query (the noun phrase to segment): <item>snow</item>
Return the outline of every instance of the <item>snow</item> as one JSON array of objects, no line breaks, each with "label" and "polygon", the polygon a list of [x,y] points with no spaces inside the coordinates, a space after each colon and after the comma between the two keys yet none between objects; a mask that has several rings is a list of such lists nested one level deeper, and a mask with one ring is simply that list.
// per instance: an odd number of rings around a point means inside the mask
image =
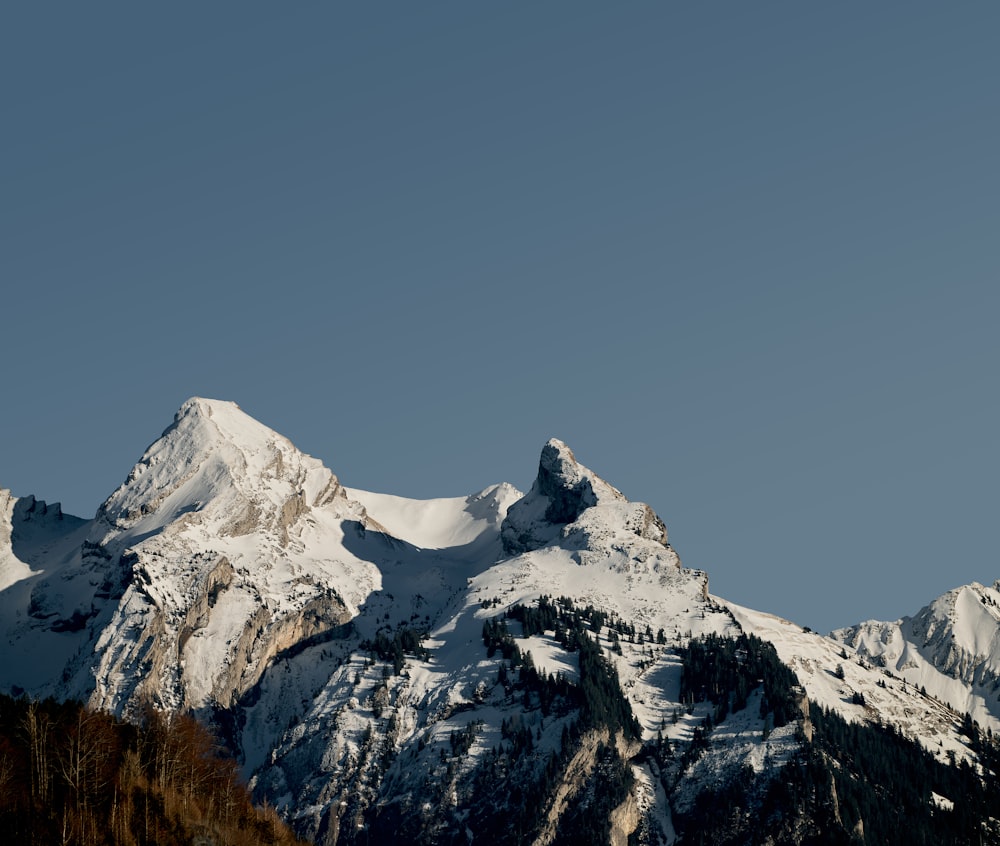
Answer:
[{"label": "snow", "polygon": [[947,811],[952,811],[954,808],[954,802],[951,800],[937,793],[932,791],[931,798],[931,802],[940,809]]},{"label": "snow", "polygon": [[89,613],[93,593],[100,580],[92,573],[71,566],[89,527],[89,522],[62,513],[56,505],[50,506],[31,497],[16,499],[8,491],[0,490],[0,643],[6,646],[4,660],[0,664],[0,688],[13,692],[23,690],[47,692],[81,644],[84,636],[79,632],[52,630],[55,621],[68,619],[76,612]]},{"label": "snow", "polygon": [[833,637],[854,649],[867,660],[884,667],[962,714],[968,713],[985,728],[1000,731],[1000,607],[1000,593],[996,588],[973,583],[947,592],[914,615],[894,622],[869,621],[833,633]]},{"label": "snow", "polygon": [[[554,438],[543,448],[540,473],[527,496],[505,483],[465,496],[420,500],[341,487],[332,471],[229,403],[194,397],[89,522],[0,491],[0,644],[6,644],[0,682],[4,689],[91,697],[91,703],[124,713],[146,687],[164,708],[227,706],[249,691],[241,740],[246,773],[279,804],[318,814],[335,781],[364,766],[366,736],[382,750],[406,750],[407,759],[386,774],[388,790],[404,793],[441,777],[440,756],[450,748],[451,733],[480,720],[474,742],[457,767],[465,772],[501,740],[502,721],[516,718],[530,723],[544,750],[558,745],[563,723],[528,711],[498,683],[501,657],[486,655],[482,624],[516,604],[532,605],[542,595],[594,606],[645,633],[663,631],[663,642],[621,637],[616,651],[606,628],[596,638],[615,667],[647,741],[662,733],[674,743],[687,743],[711,706],[681,707],[679,646],[702,634],[749,632],[771,642],[799,679],[810,701],[855,721],[890,721],[939,756],[972,757],[957,729],[961,711],[1000,730],[1000,700],[991,688],[1000,675],[1000,591],[974,584],[948,593],[915,616],[890,624],[870,622],[825,638],[790,622],[710,596],[706,573],[683,567],[656,515],[578,463],[567,446]],[[706,786],[722,783],[742,766],[763,774],[780,767],[798,747],[793,724],[765,734],[757,693],[712,731],[711,747],[686,774],[679,806]],[[408,656],[401,676],[362,647],[364,640],[405,627],[425,634],[426,660]],[[578,679],[578,660],[547,632],[518,640],[540,670]],[[668,840],[674,833],[660,778],[645,764],[636,767],[639,798]],[[549,505],[565,491],[570,523],[546,522]],[[57,630],[77,612],[87,615],[88,624],[75,632]]]},{"label": "snow", "polygon": [[12,538],[12,523],[14,508],[17,500],[7,489],[0,489],[0,591],[4,591],[15,584],[35,574],[29,565],[17,557],[13,549]]},{"label": "snow", "polygon": [[[890,722],[908,736],[919,741],[927,749],[943,760],[951,750],[960,758],[973,759],[968,745],[958,732],[960,715],[932,694],[923,692],[905,679],[882,668],[873,666],[847,645],[832,638],[820,636],[786,620],[726,602],[744,630],[772,643],[782,661],[795,672],[810,701],[839,715],[848,721],[873,723]],[[855,704],[853,700],[856,691],[864,697],[864,704]],[[838,676],[838,668],[843,670],[843,679]]]},{"label": "snow", "polygon": [[982,598],[985,594],[996,601],[998,597],[997,591],[977,585],[960,588],[954,601],[954,623],[952,630],[954,641],[972,655],[985,657],[991,669],[1000,669],[1000,627],[998,627],[998,613],[995,606],[984,605]]},{"label": "snow", "polygon": [[[684,812],[689,810],[700,793],[707,789],[717,790],[725,786],[743,767],[748,767],[758,774],[773,774],[799,751],[800,745],[797,736],[797,726],[794,722],[772,730],[764,737],[765,723],[759,716],[762,691],[759,689],[752,694],[743,710],[731,714],[715,728],[711,735],[710,748],[695,761],[685,773],[672,797],[673,810]],[[698,723],[703,717],[705,712],[698,711]]]},{"label": "snow", "polygon": [[187,688],[188,702],[196,708],[212,702],[213,682],[220,670],[231,663],[232,647],[239,639],[247,620],[252,616],[257,604],[256,598],[247,591],[237,589],[222,592],[205,627],[194,631],[185,645],[180,660],[184,675],[188,679]]},{"label": "snow", "polygon": [[543,636],[536,635],[518,639],[518,645],[522,652],[530,652],[535,667],[541,672],[555,676],[561,675],[571,682],[577,682],[579,678],[579,664],[574,653],[567,653],[561,645],[554,639],[554,632],[545,632]]},{"label": "snow", "polygon": [[[245,750],[248,767],[267,761],[254,780],[300,808],[316,806],[316,787],[308,774],[320,755],[322,769],[333,777],[355,765],[365,732],[374,732],[374,742],[409,749],[416,761],[386,774],[388,794],[412,792],[437,769],[440,750],[448,751],[451,734],[476,721],[477,737],[459,767],[464,772],[499,741],[503,719],[529,720],[536,730],[547,724],[538,744],[545,749],[558,745],[563,725],[523,711],[520,696],[511,701],[497,681],[501,656],[488,657],[482,639],[482,623],[517,603],[533,604],[541,595],[570,597],[577,606],[594,605],[634,625],[639,632],[663,628],[671,643],[682,642],[693,633],[737,630],[730,614],[707,598],[705,575],[681,567],[675,553],[661,541],[637,534],[649,515],[644,506],[627,503],[617,491],[583,468],[563,467],[566,477],[587,479],[603,500],[583,510],[576,524],[541,528],[551,543],[520,555],[504,558],[498,537],[505,512],[519,494],[509,486],[496,486],[472,496],[419,501],[347,488],[346,496],[362,505],[370,519],[390,535],[376,542],[370,532],[364,553],[378,565],[382,585],[359,608],[354,637],[328,644],[330,672],[309,671],[314,650],[274,666],[262,684],[259,702],[248,711]],[[606,632],[599,640],[616,666],[648,738],[653,736],[678,707],[679,663],[666,644],[632,643],[622,638],[620,655],[613,654]],[[359,641],[404,624],[427,628],[427,661],[408,656],[403,676],[386,675],[384,662],[371,664]],[[578,678],[577,655],[564,651],[551,632],[520,639],[519,645],[542,671]],[[268,726],[291,726],[273,753],[266,753]],[[376,695],[389,703],[395,734],[389,736],[386,715],[377,717],[373,705]],[[533,519],[544,519],[546,497],[534,496]],[[676,731],[690,734],[697,718],[684,715]],[[662,828],[670,830],[668,813],[661,807]],[[560,461],[571,452],[557,450]]]},{"label": "snow", "polygon": [[510,504],[521,498],[522,494],[507,483],[489,487],[477,494],[461,497],[420,500],[345,488],[348,497],[362,504],[373,519],[388,530],[395,537],[422,549],[445,549],[471,544],[488,532],[496,532]]}]

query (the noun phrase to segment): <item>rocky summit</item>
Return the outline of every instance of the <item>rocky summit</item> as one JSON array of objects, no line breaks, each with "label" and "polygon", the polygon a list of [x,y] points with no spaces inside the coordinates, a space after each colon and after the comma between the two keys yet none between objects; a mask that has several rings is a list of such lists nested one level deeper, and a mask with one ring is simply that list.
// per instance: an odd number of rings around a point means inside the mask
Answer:
[{"label": "rocky summit", "polygon": [[542,449],[535,480],[526,494],[503,482],[454,498],[418,500],[344,487],[330,469],[227,401],[190,399],[90,520],[65,515],[60,507],[0,490],[0,690],[12,696],[71,698],[130,720],[147,713],[194,715],[221,737],[260,800],[277,809],[301,835],[317,843],[699,843],[998,842],[995,732],[1000,728],[998,587],[963,586],[896,623],[867,622],[826,636],[712,595],[706,572],[683,567],[661,519],[580,463],[567,445],[553,438]]}]

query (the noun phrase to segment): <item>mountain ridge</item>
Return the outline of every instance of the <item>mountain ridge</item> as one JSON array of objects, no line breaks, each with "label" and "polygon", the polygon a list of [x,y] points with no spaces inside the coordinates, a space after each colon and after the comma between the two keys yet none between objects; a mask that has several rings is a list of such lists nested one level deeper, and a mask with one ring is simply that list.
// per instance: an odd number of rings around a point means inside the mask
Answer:
[{"label": "mountain ridge", "polygon": [[[623,793],[601,815],[621,839],[645,825],[647,843],[675,842],[703,795],[750,772],[761,786],[811,747],[811,709],[820,707],[860,726],[889,723],[941,762],[978,760],[961,715],[1000,731],[994,643],[1000,642],[997,588],[959,587],[900,625],[868,623],[822,637],[796,624],[711,595],[705,572],[683,567],[661,519],[580,463],[567,445],[554,437],[543,446],[535,479],[526,494],[503,482],[464,497],[418,500],[345,488],[329,469],[229,402],[191,398],[89,521],[63,514],[57,506],[0,492],[0,620],[4,621],[0,691],[84,698],[94,707],[129,717],[150,705],[166,712],[195,713],[224,733],[255,790],[316,842],[354,843],[362,832],[394,825],[420,840],[473,819],[486,832],[502,820],[483,817],[477,785],[500,765],[513,792],[535,783],[547,822],[532,835],[551,843],[578,824],[601,767],[620,774]],[[738,693],[738,714],[707,690],[690,690],[689,645],[704,641],[741,661],[725,642],[757,637],[799,678],[788,705],[773,711],[779,693],[766,687]],[[662,744],[686,751],[681,759],[659,759]]]}]

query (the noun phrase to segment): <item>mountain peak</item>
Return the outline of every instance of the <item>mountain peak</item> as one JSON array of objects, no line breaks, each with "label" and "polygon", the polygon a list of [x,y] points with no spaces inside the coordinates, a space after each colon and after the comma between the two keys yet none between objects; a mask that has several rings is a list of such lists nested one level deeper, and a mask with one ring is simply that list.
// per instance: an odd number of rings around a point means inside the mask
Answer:
[{"label": "mountain peak", "polygon": [[866,660],[897,673],[914,685],[925,689],[960,713],[970,713],[974,719],[988,725],[1000,716],[995,689],[1000,686],[1000,581],[988,588],[976,581],[947,591],[911,616],[906,616],[893,622],[871,620],[834,631],[830,636],[852,647]]},{"label": "mountain peak", "polygon": [[586,511],[599,506],[604,516],[597,520],[666,545],[667,533],[664,525],[648,506],[638,503],[630,503],[624,494],[579,462],[570,448],[558,438],[550,438],[541,451],[537,476],[528,494],[510,508],[502,528],[502,537],[505,551],[509,554],[517,554],[542,547],[567,534],[567,526],[578,523]]},{"label": "mountain peak", "polygon": [[184,436],[211,440],[222,439],[244,447],[253,447],[276,441],[288,442],[285,438],[247,414],[235,402],[197,397],[192,397],[183,404],[175,415],[173,424],[162,434],[166,435],[179,428]]},{"label": "mountain peak", "polygon": [[119,529],[137,527],[141,521],[147,531],[159,528],[187,514],[215,512],[219,520],[235,521],[239,525],[225,530],[243,534],[242,525],[254,522],[250,517],[274,506],[280,510],[290,498],[302,498],[302,505],[293,509],[300,513],[304,507],[325,504],[342,492],[335,476],[316,459],[300,452],[288,439],[246,414],[235,402],[193,397],[181,405],[172,423],[146,451],[132,469],[124,484],[102,505],[98,516]]},{"label": "mountain peak", "polygon": [[208,417],[212,417],[214,409],[226,407],[239,410],[239,406],[234,402],[195,396],[184,402],[177,413],[177,416],[184,416],[191,413],[196,414],[202,414]]},{"label": "mountain peak", "polygon": [[542,449],[534,490],[551,500],[545,518],[550,522],[563,524],[573,522],[584,509],[597,504],[601,501],[626,501],[626,496],[578,462],[572,450],[561,440],[551,437]]}]

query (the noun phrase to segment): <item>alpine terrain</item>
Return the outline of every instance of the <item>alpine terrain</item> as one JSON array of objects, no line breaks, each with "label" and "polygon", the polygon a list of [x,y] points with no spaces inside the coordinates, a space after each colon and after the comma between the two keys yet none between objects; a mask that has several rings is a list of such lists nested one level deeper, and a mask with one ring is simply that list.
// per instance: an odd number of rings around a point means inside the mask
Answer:
[{"label": "alpine terrain", "polygon": [[999,753],[992,736],[1000,727],[1000,585],[959,587],[898,622],[867,622],[826,636],[711,595],[707,574],[683,566],[660,518],[579,463],[568,446],[554,438],[542,447],[536,478],[526,494],[503,482],[457,498],[416,500],[344,487],[330,470],[227,401],[190,399],[89,521],[64,514],[59,506],[0,490],[0,692],[33,700],[75,700],[128,721],[195,717],[222,739],[259,801],[276,809],[299,835],[320,844],[1000,843]]}]

